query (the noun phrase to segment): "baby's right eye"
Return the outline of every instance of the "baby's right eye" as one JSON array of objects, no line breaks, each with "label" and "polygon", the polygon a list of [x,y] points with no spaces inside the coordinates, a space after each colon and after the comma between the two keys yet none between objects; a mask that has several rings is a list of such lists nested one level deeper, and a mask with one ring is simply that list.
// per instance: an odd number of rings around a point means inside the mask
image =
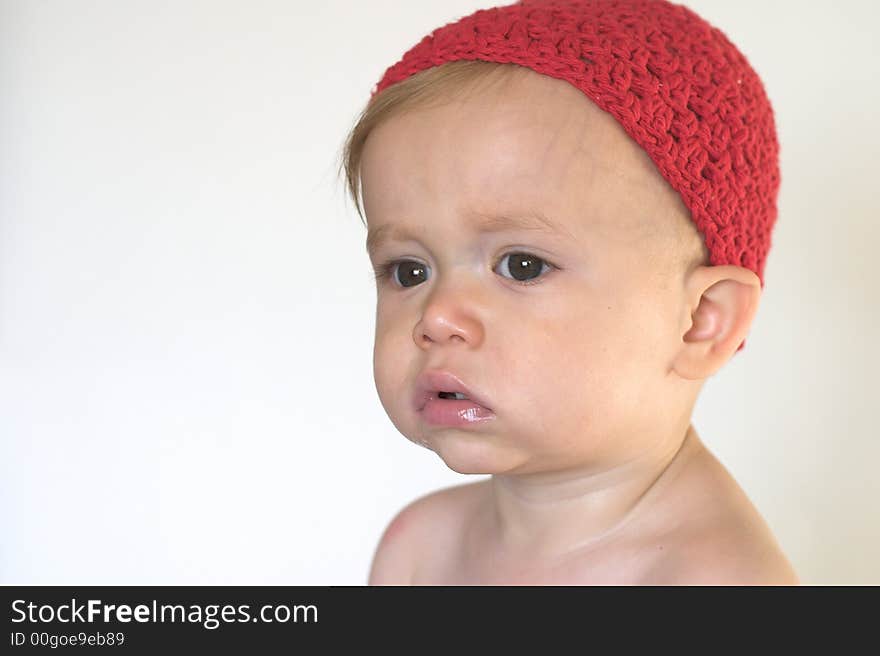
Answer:
[{"label": "baby's right eye", "polygon": [[[412,287],[417,285],[424,281],[424,277],[426,274],[426,267],[422,264],[418,262],[410,260],[391,260],[381,265],[377,268],[376,279],[381,280],[391,277],[395,284],[405,288]],[[422,276],[422,280],[418,279]]]}]

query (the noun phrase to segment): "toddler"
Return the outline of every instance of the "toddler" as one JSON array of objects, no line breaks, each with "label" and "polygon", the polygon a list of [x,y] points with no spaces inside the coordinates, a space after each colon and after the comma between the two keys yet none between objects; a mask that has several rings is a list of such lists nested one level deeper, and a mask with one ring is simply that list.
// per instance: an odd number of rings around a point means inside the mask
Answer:
[{"label": "toddler", "polygon": [[798,578],[767,524],[728,471],[703,444],[690,419],[703,383],[741,350],[760,301],[779,185],[778,150],[772,109],[758,75],[725,35],[685,7],[660,0],[526,0],[474,13],[432,32],[387,70],[345,145],[348,188],[357,205],[360,186],[377,291],[374,378],[381,403],[396,428],[457,472],[490,477],[427,494],[403,508],[385,529],[372,560],[369,584],[636,584],[796,584]]}]

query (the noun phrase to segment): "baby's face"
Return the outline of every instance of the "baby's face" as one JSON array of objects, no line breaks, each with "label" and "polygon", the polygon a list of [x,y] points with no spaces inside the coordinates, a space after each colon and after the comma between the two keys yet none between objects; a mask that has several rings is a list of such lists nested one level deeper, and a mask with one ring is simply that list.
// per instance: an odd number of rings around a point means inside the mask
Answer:
[{"label": "baby's face", "polygon": [[[650,160],[614,120],[568,83],[525,71],[507,84],[446,105],[399,115],[380,125],[368,138],[362,161],[363,199],[370,235],[384,234],[369,256],[375,269],[397,262],[377,284],[374,376],[381,402],[396,428],[408,438],[435,451],[452,469],[461,473],[526,473],[573,466],[598,466],[639,456],[669,427],[681,421],[683,395],[669,365],[681,340],[684,274],[676,268],[664,236],[676,213],[687,211]],[[429,368],[454,373],[493,410],[495,418],[463,429],[428,424],[412,403],[418,375]],[[505,224],[498,216],[539,225],[540,229]],[[554,227],[543,226],[535,217],[542,217]]]}]

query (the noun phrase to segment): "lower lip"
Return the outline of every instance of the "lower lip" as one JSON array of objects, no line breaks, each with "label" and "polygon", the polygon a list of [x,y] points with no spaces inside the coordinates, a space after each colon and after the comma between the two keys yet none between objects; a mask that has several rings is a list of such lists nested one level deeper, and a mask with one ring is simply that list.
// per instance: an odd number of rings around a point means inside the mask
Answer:
[{"label": "lower lip", "polygon": [[435,397],[428,400],[420,412],[428,423],[439,426],[458,427],[468,427],[495,418],[495,414],[489,409],[468,400],[443,399]]}]

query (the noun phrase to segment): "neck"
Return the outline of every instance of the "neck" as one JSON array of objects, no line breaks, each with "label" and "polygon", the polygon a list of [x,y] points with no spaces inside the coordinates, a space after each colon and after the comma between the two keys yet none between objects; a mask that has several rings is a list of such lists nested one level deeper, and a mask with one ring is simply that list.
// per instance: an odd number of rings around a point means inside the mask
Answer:
[{"label": "neck", "polygon": [[652,500],[655,492],[700,445],[699,439],[691,425],[686,430],[666,440],[661,440],[650,450],[637,458],[601,471],[570,470],[559,472],[519,475],[493,475],[489,482],[490,515],[502,553],[528,554],[532,557],[550,559],[561,558],[576,551],[590,548],[620,533],[638,517],[642,516]]}]

